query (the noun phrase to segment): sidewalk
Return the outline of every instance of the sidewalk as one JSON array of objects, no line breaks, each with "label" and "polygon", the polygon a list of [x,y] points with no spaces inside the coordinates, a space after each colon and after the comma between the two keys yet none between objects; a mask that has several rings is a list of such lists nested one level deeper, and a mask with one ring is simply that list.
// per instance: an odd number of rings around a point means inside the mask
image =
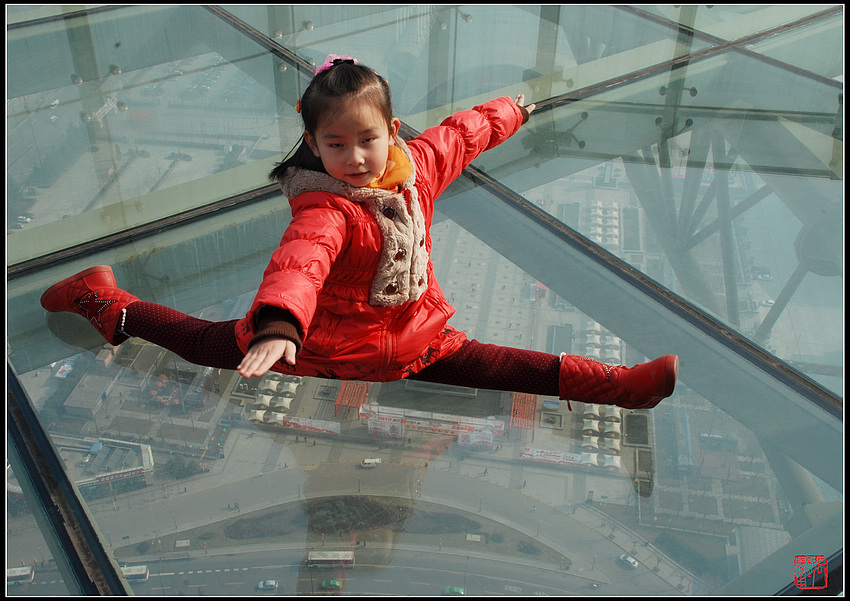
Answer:
[{"label": "sidewalk", "polygon": [[695,594],[695,590],[706,590],[704,585],[692,574],[666,556],[658,549],[622,524],[618,522],[612,526],[611,518],[602,512],[587,504],[582,504],[574,508],[573,517],[581,521],[588,527],[598,531],[600,535],[604,535],[614,544],[621,548],[623,552],[630,555],[671,585],[686,594]]}]

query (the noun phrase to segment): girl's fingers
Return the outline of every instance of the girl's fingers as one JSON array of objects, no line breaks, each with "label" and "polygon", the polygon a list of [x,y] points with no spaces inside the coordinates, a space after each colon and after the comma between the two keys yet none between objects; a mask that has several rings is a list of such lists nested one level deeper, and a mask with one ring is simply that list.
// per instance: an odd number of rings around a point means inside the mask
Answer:
[{"label": "girl's fingers", "polygon": [[518,94],[515,99],[515,103],[519,106],[525,109],[529,114],[536,108],[536,104],[531,104],[527,106],[524,106],[525,100],[525,94]]}]

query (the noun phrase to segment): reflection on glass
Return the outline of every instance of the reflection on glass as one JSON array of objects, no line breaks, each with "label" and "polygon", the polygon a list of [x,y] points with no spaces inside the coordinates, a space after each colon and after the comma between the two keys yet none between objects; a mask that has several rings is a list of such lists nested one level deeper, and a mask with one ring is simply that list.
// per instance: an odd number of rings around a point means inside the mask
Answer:
[{"label": "reflection on glass", "polygon": [[[524,93],[541,106],[526,130],[476,161],[475,168],[583,236],[580,245],[554,235],[524,213],[509,212],[501,198],[461,181],[444,195],[433,227],[435,272],[456,312],[452,324],[482,341],[553,352],[569,352],[630,365],[643,360],[642,348],[684,341],[682,383],[672,397],[650,413],[477,390],[268,377],[245,381],[233,373],[200,368],[141,340],[104,348],[73,320],[46,320],[36,299],[54,280],[94,263],[110,263],[139,295],[214,320],[243,315],[288,218],[285,198],[275,197],[8,281],[7,355],[117,561],[148,569],[126,571],[135,594],[441,594],[463,588],[467,594],[771,594],[794,579],[794,540],[812,536],[826,556],[841,548],[842,508],[841,422],[742,358],[747,354],[704,333],[688,334],[679,316],[615,275],[606,295],[591,289],[606,278],[567,279],[592,253],[606,251],[622,273],[631,268],[829,390],[843,390],[843,303],[841,121],[840,55],[831,47],[837,16],[827,16],[749,46],[746,52],[719,46],[809,16],[819,9],[702,7],[688,17],[670,8],[418,6],[403,7],[227,7],[229,12],[269,39],[267,45],[203,7],[124,7],[81,12],[63,21],[35,21],[7,28],[8,253],[10,266],[264,186],[267,171],[301,134],[293,106],[304,83],[297,67],[274,54],[276,44],[307,62],[344,49],[387,75],[400,118],[419,131],[451,112],[498,95]],[[37,565],[36,578],[20,594],[64,594],[26,512],[7,506],[8,566]],[[798,70],[814,44],[824,60],[814,76]],[[749,580],[763,562],[782,562],[775,580]],[[698,36],[683,36],[677,24],[696,27]],[[527,256],[549,242],[552,254]]]},{"label": "reflection on glass", "polygon": [[[550,118],[475,163],[603,248],[807,373],[833,390],[839,391],[843,338],[831,324],[842,322],[841,235],[843,189],[838,147],[832,135],[835,125],[834,113],[840,106],[840,91],[828,84],[813,84],[805,89],[822,91],[801,114],[802,97],[778,93],[791,85],[792,74],[780,68],[759,74],[760,87],[726,87],[720,80],[731,63],[743,62],[734,55],[692,66],[693,76],[662,74],[631,86],[555,109]],[[759,91],[759,111],[742,108],[757,101],[749,96]],[[670,106],[669,95],[676,93],[678,101]],[[812,315],[829,318],[812,323]],[[736,74],[749,66],[739,65]]]},{"label": "reflection on glass", "polygon": [[[7,45],[12,68],[7,117],[9,136],[9,201],[10,230],[23,240],[10,259],[18,261],[73,245],[76,239],[67,232],[84,230],[92,238],[125,230],[262,186],[273,161],[294,144],[298,134],[296,113],[274,94],[276,77],[287,77],[276,67],[281,63],[257,46],[235,45],[240,38],[233,30],[203,10],[177,7],[126,8],[127,18],[114,20],[110,11],[70,17],[69,29],[57,28],[50,22],[14,31]],[[139,29],[160,30],[167,39],[192,39],[191,30],[203,26],[220,34],[221,48],[190,49],[183,44],[131,43]],[[28,64],[30,43],[35,39],[64,58],[34,81]],[[92,33],[87,38],[68,34],[86,26]]]}]

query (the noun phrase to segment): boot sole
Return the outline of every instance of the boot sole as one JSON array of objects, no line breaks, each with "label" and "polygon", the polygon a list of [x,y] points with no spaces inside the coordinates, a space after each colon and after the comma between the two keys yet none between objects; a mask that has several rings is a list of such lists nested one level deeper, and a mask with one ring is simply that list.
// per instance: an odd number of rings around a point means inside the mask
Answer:
[{"label": "boot sole", "polygon": [[665,358],[665,376],[667,384],[664,391],[664,398],[668,397],[673,393],[678,379],[679,365],[679,359],[677,355],[667,355]]},{"label": "boot sole", "polygon": [[50,312],[52,310],[48,308],[50,297],[54,294],[66,286],[92,275],[107,272],[113,284],[109,287],[115,287],[115,281],[113,272],[110,266],[101,265],[89,268],[65,279],[49,287],[42,295],[40,299],[41,306]]},{"label": "boot sole", "polygon": [[679,367],[679,359],[677,355],[667,355],[654,361],[659,361],[664,358],[664,367],[665,387],[661,394],[648,400],[646,403],[628,408],[636,409],[651,409],[658,405],[661,401],[670,396],[673,392],[677,383]]}]

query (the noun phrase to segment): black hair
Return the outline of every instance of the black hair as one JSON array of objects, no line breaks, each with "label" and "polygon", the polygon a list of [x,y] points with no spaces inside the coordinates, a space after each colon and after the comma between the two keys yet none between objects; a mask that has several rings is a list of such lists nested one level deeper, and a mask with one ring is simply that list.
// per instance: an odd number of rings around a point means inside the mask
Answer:
[{"label": "black hair", "polygon": [[[337,58],[333,61],[333,65],[316,75],[305,91],[300,101],[301,107],[300,111],[305,131],[313,136],[324,116],[338,110],[342,103],[355,99],[368,103],[377,108],[386,120],[388,129],[392,129],[393,112],[390,90],[386,81],[374,71],[366,66],[354,64],[354,60]],[[322,172],[326,172],[320,158],[315,156],[303,137],[300,141],[284,160],[276,165],[269,175],[270,179],[277,180],[284,175],[289,166]]]}]

